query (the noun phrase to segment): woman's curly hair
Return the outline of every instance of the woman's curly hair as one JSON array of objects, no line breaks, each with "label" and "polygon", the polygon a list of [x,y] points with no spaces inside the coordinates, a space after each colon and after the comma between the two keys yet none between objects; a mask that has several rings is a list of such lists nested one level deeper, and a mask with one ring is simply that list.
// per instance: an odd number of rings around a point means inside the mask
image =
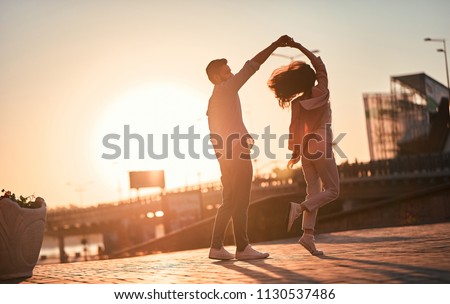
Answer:
[{"label": "woman's curly hair", "polygon": [[292,100],[299,95],[310,92],[316,81],[316,73],[309,65],[301,61],[294,61],[290,64],[279,68],[273,71],[267,83],[268,87],[274,92],[275,96],[278,101],[281,108],[287,108]]}]

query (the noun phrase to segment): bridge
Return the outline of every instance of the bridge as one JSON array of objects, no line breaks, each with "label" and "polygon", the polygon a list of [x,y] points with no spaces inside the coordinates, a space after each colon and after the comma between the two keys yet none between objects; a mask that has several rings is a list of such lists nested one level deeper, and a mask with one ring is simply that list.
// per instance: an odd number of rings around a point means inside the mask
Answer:
[{"label": "bridge", "polygon": [[[102,234],[105,247],[105,255],[111,255],[124,249],[178,230],[201,221],[214,217],[221,200],[221,184],[217,182],[169,191],[161,195],[146,196],[131,200],[114,202],[93,207],[50,210],[47,216],[46,235],[58,239],[61,262],[66,262],[67,258],[64,252],[64,238],[75,235]],[[329,213],[347,211],[380,200],[387,199],[417,190],[450,182],[450,153],[441,154],[406,156],[394,159],[357,163],[343,163],[339,167],[341,189],[338,201],[327,206],[320,212]],[[293,194],[301,200],[305,195],[305,184],[301,170],[289,170],[275,169],[270,176],[257,176],[253,181],[251,201],[257,201],[265,198]]]}]

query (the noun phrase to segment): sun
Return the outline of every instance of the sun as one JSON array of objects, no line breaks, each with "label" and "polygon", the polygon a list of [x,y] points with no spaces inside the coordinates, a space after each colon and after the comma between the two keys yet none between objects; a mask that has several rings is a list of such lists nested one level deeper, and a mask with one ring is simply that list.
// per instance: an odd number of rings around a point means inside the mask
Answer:
[{"label": "sun", "polygon": [[123,92],[116,99],[111,101],[110,106],[100,113],[92,138],[94,153],[99,160],[95,162],[98,171],[105,183],[110,184],[112,189],[121,189],[122,197],[127,197],[129,184],[128,177],[128,171],[164,170],[167,189],[195,184],[202,181],[218,179],[220,170],[212,157],[213,152],[207,150],[206,146],[209,142],[209,134],[206,113],[208,98],[188,87],[179,84],[161,83],[153,83],[132,88]]}]

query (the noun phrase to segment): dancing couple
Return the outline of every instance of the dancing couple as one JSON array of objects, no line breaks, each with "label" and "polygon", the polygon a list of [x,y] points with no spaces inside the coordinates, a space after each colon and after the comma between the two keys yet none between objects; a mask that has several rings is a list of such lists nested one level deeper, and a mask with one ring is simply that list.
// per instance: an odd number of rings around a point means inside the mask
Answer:
[{"label": "dancing couple", "polygon": [[[207,113],[211,139],[221,171],[222,193],[222,203],[217,212],[215,220],[209,256],[210,259],[225,260],[236,259],[243,260],[263,259],[269,257],[269,253],[256,251],[250,244],[247,233],[248,211],[253,171],[250,155],[250,150],[254,142],[243,123],[240,99],[238,93],[240,89],[278,47],[289,47],[298,49],[308,57],[314,69],[304,62],[296,61],[273,72],[267,84],[274,94],[281,108],[291,107],[291,115],[289,149],[293,152],[288,164],[290,168],[301,160],[304,175],[307,185],[307,196],[301,204],[291,202],[287,225],[290,230],[296,218],[303,215],[302,228],[304,233],[298,242],[313,255],[320,255],[324,253],[315,248],[314,231],[318,209],[337,198],[339,194],[339,177],[332,151],[331,114],[329,99],[327,72],[322,60],[291,37],[284,35],[246,62],[238,73],[233,74],[225,59],[217,59],[210,62],[206,69],[207,76],[214,85],[213,91],[209,101]],[[232,219],[236,250],[234,255],[224,248],[224,237],[229,220]]]}]

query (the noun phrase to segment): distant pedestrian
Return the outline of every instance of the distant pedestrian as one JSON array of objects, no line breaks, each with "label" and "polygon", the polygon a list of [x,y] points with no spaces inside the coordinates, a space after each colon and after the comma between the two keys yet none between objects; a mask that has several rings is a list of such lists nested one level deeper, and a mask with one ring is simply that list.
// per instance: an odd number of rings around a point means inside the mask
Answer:
[{"label": "distant pedestrian", "polygon": [[303,214],[302,228],[304,232],[298,242],[313,255],[322,255],[323,251],[316,250],[314,232],[318,209],[335,200],[339,194],[339,176],[332,149],[331,112],[329,99],[328,80],[326,68],[320,57],[316,57],[313,53],[299,43],[292,41],[289,46],[297,49],[307,56],[313,65],[314,69],[304,62],[295,61],[274,71],[268,81],[268,86],[274,93],[281,107],[285,108],[291,106],[292,115],[289,129],[291,136],[289,143],[289,149],[293,151],[292,157],[288,164],[290,168],[301,159],[303,173],[307,186],[307,196],[301,204],[291,202],[288,221],[288,231],[290,230],[296,218]]},{"label": "distant pedestrian", "polygon": [[[238,91],[278,47],[286,46],[291,39],[287,36],[282,36],[247,62],[237,74],[233,74],[225,59],[217,59],[210,62],[206,69],[209,80],[215,85],[209,101],[207,113],[211,139],[220,165],[222,186],[222,203],[217,212],[213,232],[209,258],[222,260],[237,259],[243,260],[267,258],[269,254],[254,250],[249,243],[247,232],[248,210],[253,170],[250,155],[250,151],[253,141],[243,122],[241,106]],[[232,219],[236,246],[236,255],[229,253],[224,247],[224,235],[230,219]]]}]

